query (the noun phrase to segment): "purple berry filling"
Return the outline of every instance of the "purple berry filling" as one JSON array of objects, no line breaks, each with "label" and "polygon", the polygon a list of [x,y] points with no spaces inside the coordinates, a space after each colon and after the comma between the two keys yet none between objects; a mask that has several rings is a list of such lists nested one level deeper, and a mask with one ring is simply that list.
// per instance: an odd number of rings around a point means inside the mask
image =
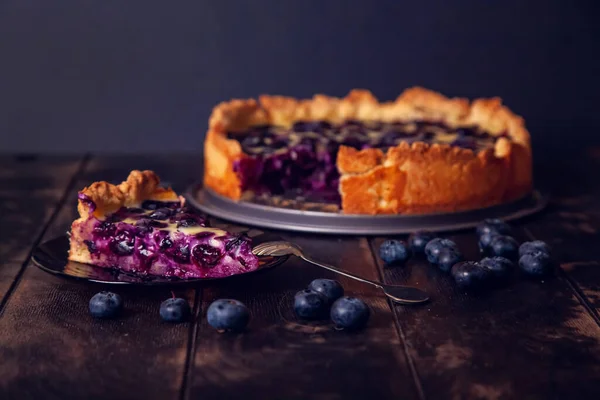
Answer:
[{"label": "purple berry filling", "polygon": [[146,211],[135,208],[122,208],[105,220],[99,220],[92,216],[74,227],[79,233],[78,237],[86,237],[83,243],[89,251],[94,264],[102,267],[117,268],[128,272],[185,278],[196,277],[202,278],[227,276],[258,269],[258,259],[251,252],[251,240],[247,236],[234,235],[208,226],[207,220],[192,209],[180,208],[180,204],[153,201],[143,204]]},{"label": "purple berry filling", "polygon": [[250,190],[258,194],[269,194],[282,195],[301,192],[306,197],[339,204],[341,199],[338,192],[339,176],[336,165],[336,158],[340,146],[344,145],[357,149],[378,148],[384,151],[403,142],[447,143],[451,145],[476,151],[492,147],[499,136],[493,136],[475,126],[457,128],[453,129],[440,122],[422,121],[400,122],[359,121],[349,120],[335,126],[325,121],[306,121],[296,122],[290,129],[274,126],[255,126],[243,132],[230,132],[228,137],[239,141],[245,154],[250,155],[238,161],[234,166],[234,170],[240,178],[243,190]]}]

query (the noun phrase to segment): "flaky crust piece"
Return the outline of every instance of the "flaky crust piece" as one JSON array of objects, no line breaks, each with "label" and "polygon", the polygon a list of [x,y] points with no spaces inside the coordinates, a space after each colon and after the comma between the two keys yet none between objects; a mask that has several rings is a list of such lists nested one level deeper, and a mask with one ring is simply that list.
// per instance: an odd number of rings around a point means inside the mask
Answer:
[{"label": "flaky crust piece", "polygon": [[95,182],[85,188],[79,192],[78,211],[81,218],[88,218],[92,213],[94,217],[101,218],[114,212],[123,207],[139,207],[144,200],[180,201],[180,199],[172,189],[160,187],[160,179],[153,171],[147,170],[144,171],[132,170],[126,180],[118,185],[114,185],[104,181]]},{"label": "flaky crust piece", "polygon": [[221,103],[213,109],[205,142],[205,161],[204,184],[218,193],[235,200],[241,197],[241,185],[233,167],[236,161],[246,157],[238,141],[227,138],[227,132],[242,131],[254,125],[277,125],[287,127],[298,121],[324,120],[335,124],[351,119],[366,121],[404,121],[419,120],[442,121],[451,127],[478,125],[492,135],[501,137],[495,142],[495,147],[477,152],[448,145],[417,142],[412,144],[402,143],[384,153],[376,149],[355,150],[344,146],[340,147],[337,164],[341,177],[339,190],[342,197],[342,210],[346,213],[368,214],[389,213],[414,213],[462,210],[487,206],[518,198],[528,193],[532,187],[532,174],[530,137],[522,118],[507,108],[498,97],[476,99],[471,102],[464,98],[448,98],[439,93],[419,87],[406,89],[394,102],[380,102],[367,90],[354,89],[343,99],[318,94],[311,99],[300,100],[281,96],[260,96],[258,101],[237,99]]}]

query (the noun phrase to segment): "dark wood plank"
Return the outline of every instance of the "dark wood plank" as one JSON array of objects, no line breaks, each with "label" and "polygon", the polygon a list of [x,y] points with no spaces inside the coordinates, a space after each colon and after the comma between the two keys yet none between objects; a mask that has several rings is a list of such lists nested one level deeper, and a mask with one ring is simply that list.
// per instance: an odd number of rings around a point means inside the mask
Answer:
[{"label": "dark wood plank", "polygon": [[[388,268],[380,264],[386,283],[403,283],[417,286],[431,293],[432,301],[425,307],[396,306],[399,326],[404,335],[424,391],[426,398],[451,398],[455,399],[488,398],[518,398],[537,399],[560,398],[598,398],[600,394],[600,329],[562,277],[538,282],[519,280],[510,286],[478,295],[467,294],[456,288],[449,276],[428,265],[424,259],[414,259],[405,267]],[[479,259],[474,232],[464,232],[447,235],[458,243],[468,259]],[[376,250],[383,239],[374,239],[372,245]],[[519,239],[525,237],[520,232]]]},{"label": "dark wood plank", "polygon": [[[388,303],[382,295],[370,286],[336,276],[329,272],[291,258],[287,263],[271,271],[234,282],[207,286],[203,294],[202,315],[199,328],[193,368],[190,372],[190,398],[266,399],[333,399],[374,397],[387,399],[398,398],[412,399],[419,398]],[[352,334],[336,331],[326,322],[304,322],[297,319],[292,309],[293,295],[317,277],[333,277],[340,280],[348,293],[366,299],[373,312],[366,330]],[[366,239],[326,237],[284,234],[285,239],[292,240],[304,247],[306,251],[322,260],[377,280],[377,273]],[[219,334],[207,324],[205,312],[209,304],[217,298],[236,298],[250,307],[252,318],[247,331],[240,334]]]},{"label": "dark wood plank", "polygon": [[8,292],[15,278],[19,272],[22,267],[22,263],[16,262],[0,262],[0,299],[3,299]]},{"label": "dark wood plank", "polygon": [[0,260],[23,262],[64,194],[68,184],[78,168],[82,160],[82,156],[10,156],[6,155],[0,157]]},{"label": "dark wood plank", "polygon": [[587,149],[582,149],[570,158],[571,162],[561,165],[562,174],[570,179],[560,180],[551,179],[552,173],[543,175],[540,182],[552,189],[552,202],[543,218],[539,218],[535,223],[527,224],[525,231],[527,239],[540,239],[548,242],[559,260],[568,280],[582,297],[582,301],[590,308],[598,323],[600,323],[600,266],[597,248],[600,237],[600,185],[591,171],[600,170],[600,146]]},{"label": "dark wood plank", "polygon": [[[140,288],[91,284],[57,278],[29,265],[0,322],[0,398],[43,398],[47,399],[92,398],[105,398],[109,392],[111,398],[146,398],[151,399],[178,398],[181,390],[192,322],[176,325],[161,322],[158,313],[160,302],[172,295],[167,288]],[[104,157],[91,160],[85,172],[69,194],[69,200],[45,235],[44,240],[65,233],[76,214],[76,191],[95,180],[122,181],[132,168],[153,169],[177,188],[182,189],[198,170],[199,159],[189,158],[184,161],[177,156],[153,157],[128,157]],[[120,319],[109,321],[98,321],[89,316],[87,307],[90,296],[101,290],[111,290],[123,295],[126,311]],[[176,290],[177,296],[185,296],[192,305],[196,293],[192,290]]]}]

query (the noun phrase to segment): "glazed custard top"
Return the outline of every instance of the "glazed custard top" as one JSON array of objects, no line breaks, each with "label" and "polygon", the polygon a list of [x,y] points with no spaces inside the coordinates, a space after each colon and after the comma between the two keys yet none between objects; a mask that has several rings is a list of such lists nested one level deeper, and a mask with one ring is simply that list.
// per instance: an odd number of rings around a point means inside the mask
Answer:
[{"label": "glazed custard top", "polygon": [[497,139],[507,135],[493,136],[476,126],[452,128],[440,122],[421,121],[399,122],[354,121],[350,120],[336,125],[323,121],[297,122],[290,128],[274,126],[255,126],[243,132],[231,132],[228,136],[239,141],[244,152],[249,155],[267,154],[284,152],[288,149],[300,145],[325,145],[330,148],[345,145],[356,149],[377,148],[384,150],[404,142],[412,143],[418,141],[431,144],[435,143],[446,144],[476,151],[493,147]]}]

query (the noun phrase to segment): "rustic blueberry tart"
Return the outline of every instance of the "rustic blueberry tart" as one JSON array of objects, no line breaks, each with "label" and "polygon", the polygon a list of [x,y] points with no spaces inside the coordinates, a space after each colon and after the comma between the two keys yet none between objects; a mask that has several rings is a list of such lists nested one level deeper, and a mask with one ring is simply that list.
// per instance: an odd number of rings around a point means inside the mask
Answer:
[{"label": "rustic blueberry tart", "polygon": [[207,219],[185,204],[185,199],[177,195],[171,188],[161,188],[159,178],[154,172],[133,170],[126,180],[117,186],[106,182],[96,182],[78,192],[78,206],[79,218],[72,223],[70,234],[69,260],[90,264],[101,267],[112,268],[136,274],[183,278],[211,278],[224,277],[256,270],[259,264],[257,257],[252,254],[251,239],[244,235],[234,234],[209,226]]},{"label": "rustic blueberry tart", "polygon": [[523,197],[532,190],[532,165],[530,137],[522,119],[502,104],[501,98],[483,98],[470,101],[463,98],[448,98],[439,93],[415,86],[406,90],[393,102],[380,102],[367,90],[353,90],[343,99],[316,94],[312,99],[301,100],[279,96],[262,96],[258,99],[236,99],[219,104],[213,109],[205,142],[204,186],[237,202],[249,193],[276,196],[299,192],[305,197],[338,204],[342,213],[350,214],[412,214],[461,211],[495,205]]}]

